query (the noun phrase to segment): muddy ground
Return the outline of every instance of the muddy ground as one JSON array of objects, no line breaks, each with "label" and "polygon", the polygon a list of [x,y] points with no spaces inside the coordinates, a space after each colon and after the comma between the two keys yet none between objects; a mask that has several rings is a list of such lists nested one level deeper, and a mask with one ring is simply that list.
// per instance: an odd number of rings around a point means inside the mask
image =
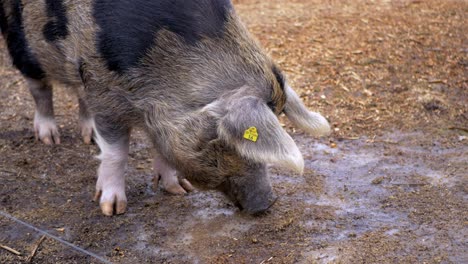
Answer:
[{"label": "muddy ground", "polygon": [[[219,193],[196,191],[185,196],[174,196],[151,188],[152,175],[148,141],[140,131],[133,135],[127,177],[128,213],[115,217],[104,217],[92,199],[98,162],[92,157],[98,153],[97,145],[82,145],[77,124],[77,102],[67,89],[59,87],[55,92],[57,120],[60,125],[63,143],[57,146],[46,146],[35,141],[32,130],[33,102],[22,78],[10,65],[4,44],[0,44],[0,210],[114,263],[468,263],[468,205],[467,201],[468,149],[468,42],[468,1],[411,0],[339,1],[332,0],[256,1],[235,1],[239,13],[251,30],[287,73],[290,82],[310,108],[326,115],[335,131],[329,138],[315,139],[291,128],[286,119],[282,121],[298,143],[306,159],[306,170],[302,176],[271,167],[271,176],[275,191],[281,198],[265,216],[253,217],[244,215]],[[0,244],[20,251],[20,257],[0,247],[0,263],[24,263],[41,238],[41,234],[0,214]],[[73,249],[48,236],[37,248],[31,263],[100,263],[97,259]]]}]

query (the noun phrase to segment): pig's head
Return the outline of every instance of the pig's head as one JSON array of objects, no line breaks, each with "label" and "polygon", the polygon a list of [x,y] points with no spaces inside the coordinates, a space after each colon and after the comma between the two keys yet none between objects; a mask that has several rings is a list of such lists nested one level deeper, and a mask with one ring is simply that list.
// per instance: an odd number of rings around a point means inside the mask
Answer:
[{"label": "pig's head", "polygon": [[[285,79],[279,70],[251,36],[232,10],[231,10],[224,23],[222,33],[214,37],[204,37],[194,45],[188,45],[174,34],[168,31],[159,31],[157,44],[152,50],[152,55],[147,57],[151,70],[148,74],[158,85],[164,84],[163,88],[155,89],[156,98],[164,98],[152,103],[147,122],[154,131],[154,139],[159,152],[185,177],[200,188],[221,190],[240,207],[250,213],[264,212],[275,200],[265,165],[272,164],[291,169],[301,174],[304,166],[303,157],[293,140],[280,125],[277,116],[284,112],[293,124],[314,135],[323,135],[328,133],[330,129],[328,122],[320,114],[311,112],[305,107],[295,92],[286,84]],[[160,90],[171,91],[163,96],[157,94]]]},{"label": "pig's head", "polygon": [[274,112],[267,102],[257,96],[243,96],[239,98],[234,97],[231,102],[223,106],[225,113],[219,118],[217,126],[217,137],[223,149],[229,149],[230,160],[226,163],[226,152],[217,158],[225,163],[225,168],[221,167],[223,171],[231,171],[218,187],[242,209],[249,213],[254,214],[264,211],[270,207],[276,199],[272,191],[271,183],[267,174],[266,164],[271,163],[290,168],[297,172],[302,173],[304,163],[301,153],[292,139],[281,126]]},{"label": "pig's head", "polygon": [[304,160],[297,146],[291,137],[280,125],[277,114],[285,112],[295,124],[316,135],[328,134],[329,128],[328,122],[321,115],[308,111],[291,88],[284,86],[280,91],[276,91],[279,95],[269,92],[264,96],[260,93],[252,93],[250,88],[246,86],[211,103],[189,118],[179,130],[185,131],[171,147],[176,168],[187,178],[201,188],[222,190],[233,202],[247,213],[254,214],[262,212],[269,208],[276,200],[267,172],[267,164],[272,164],[291,169],[298,173],[302,173],[304,165]]}]

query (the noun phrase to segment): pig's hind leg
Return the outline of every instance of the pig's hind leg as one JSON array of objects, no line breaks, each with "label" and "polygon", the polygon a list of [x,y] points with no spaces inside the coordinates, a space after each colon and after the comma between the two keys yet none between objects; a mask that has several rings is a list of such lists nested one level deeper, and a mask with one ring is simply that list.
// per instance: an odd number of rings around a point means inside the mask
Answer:
[{"label": "pig's hind leg", "polygon": [[191,190],[193,192],[194,188],[187,179],[179,179],[177,175],[177,171],[171,166],[157,153],[154,154],[153,166],[155,177],[153,181],[155,190],[160,182],[162,187],[166,191],[172,194],[184,194]]},{"label": "pig's hind leg", "polygon": [[60,144],[60,137],[54,116],[53,101],[53,95],[52,86],[44,80],[39,80],[28,78],[26,78],[29,90],[32,95],[35,102],[36,107],[34,121],[34,125],[35,137],[40,140],[44,143],[48,145],[55,143],[56,144]]},{"label": "pig's hind leg", "polygon": [[93,133],[93,119],[91,115],[88,110],[88,106],[83,98],[79,98],[78,100],[79,104],[79,120],[81,131],[81,135],[85,144],[90,144],[92,139]]},{"label": "pig's hind leg", "polygon": [[96,193],[94,199],[96,202],[99,198],[100,207],[104,215],[122,214],[126,211],[127,201],[125,190],[125,179],[124,175],[128,159],[129,145],[130,129],[125,127],[121,127],[112,123],[108,123],[105,118],[100,118],[97,116],[94,123],[94,127],[95,141],[99,146],[101,153],[98,157],[101,161],[98,171],[98,179],[96,185]]}]

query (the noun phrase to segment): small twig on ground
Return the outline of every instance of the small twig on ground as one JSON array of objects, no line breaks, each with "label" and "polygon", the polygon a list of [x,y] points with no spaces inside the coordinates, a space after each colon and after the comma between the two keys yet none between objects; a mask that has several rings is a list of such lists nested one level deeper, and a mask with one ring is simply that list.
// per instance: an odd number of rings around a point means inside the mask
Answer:
[{"label": "small twig on ground", "polygon": [[10,247],[0,244],[0,248],[3,248],[5,250],[9,251],[9,252],[19,256],[22,254],[20,252]]},{"label": "small twig on ground", "polygon": [[361,138],[359,137],[340,137],[336,139],[340,140],[357,140]]},{"label": "small twig on ground", "polygon": [[366,143],[378,143],[393,144],[399,144],[398,142],[389,140],[382,140],[370,139],[372,140],[367,140]]},{"label": "small twig on ground", "polygon": [[45,240],[46,236],[44,234],[38,241],[34,247],[31,253],[28,257],[27,260],[27,262],[31,262],[37,251],[37,250],[42,242]]},{"label": "small twig on ground", "polygon": [[428,83],[431,84],[436,84],[441,83],[445,84],[446,82],[447,81],[436,79],[432,79],[434,80],[429,80]]},{"label": "small twig on ground", "polygon": [[468,128],[460,127],[449,127],[450,130],[460,130],[468,133]]},{"label": "small twig on ground", "polygon": [[272,260],[274,258],[272,257],[268,258],[270,259],[264,260],[259,264],[263,264]]}]

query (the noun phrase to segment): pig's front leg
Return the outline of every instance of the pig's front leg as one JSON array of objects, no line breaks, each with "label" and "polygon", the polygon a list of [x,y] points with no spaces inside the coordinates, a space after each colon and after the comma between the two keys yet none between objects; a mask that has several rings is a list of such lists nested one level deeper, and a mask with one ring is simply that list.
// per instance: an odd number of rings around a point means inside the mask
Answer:
[{"label": "pig's front leg", "polygon": [[153,167],[155,175],[154,182],[153,180],[155,190],[158,186],[159,182],[161,183],[163,189],[172,194],[184,194],[189,191],[193,191],[194,188],[187,179],[178,179],[177,175],[177,171],[171,166],[156,152],[154,155]]},{"label": "pig's front leg", "polygon": [[112,216],[114,214],[121,214],[126,211],[127,201],[125,190],[125,179],[124,174],[126,167],[128,158],[129,144],[130,129],[117,126],[113,124],[109,124],[102,121],[104,118],[100,120],[96,119],[94,126],[95,140],[99,146],[101,153],[98,157],[101,161],[98,171],[98,178],[96,186],[96,193],[94,199],[96,202],[99,198],[100,207],[104,215]]}]

